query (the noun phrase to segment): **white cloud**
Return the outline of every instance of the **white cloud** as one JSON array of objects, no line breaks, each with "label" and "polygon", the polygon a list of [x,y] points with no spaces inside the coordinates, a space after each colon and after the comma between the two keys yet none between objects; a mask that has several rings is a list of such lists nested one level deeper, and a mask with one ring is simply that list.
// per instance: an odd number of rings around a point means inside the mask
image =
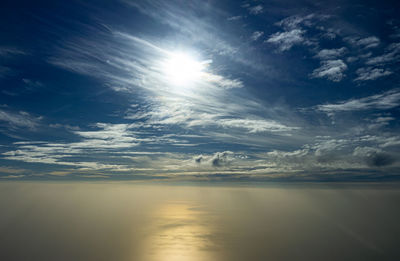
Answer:
[{"label": "white cloud", "polygon": [[332,81],[337,82],[341,81],[345,76],[344,71],[348,70],[347,69],[347,65],[340,59],[336,59],[338,60],[330,60],[322,61],[321,63],[321,67],[318,68],[313,71],[311,75],[311,78],[326,78]]},{"label": "white cloud", "polygon": [[349,42],[351,44],[355,46],[356,46],[367,49],[372,48],[379,46],[380,42],[379,38],[378,38],[374,36],[372,36],[363,38],[357,37],[346,37],[345,40]]},{"label": "white cloud", "polygon": [[357,44],[365,47],[366,48],[371,48],[376,47],[380,44],[380,40],[376,37],[374,36],[370,36],[372,37],[363,38],[357,41]]},{"label": "white cloud", "polygon": [[234,21],[242,19],[242,16],[230,16],[232,17],[228,17],[227,20],[230,21]]},{"label": "white cloud", "polygon": [[246,129],[250,132],[248,133],[269,132],[282,132],[280,133],[288,132],[299,129],[299,127],[292,127],[284,125],[275,121],[247,119],[221,119],[217,121],[217,124],[227,128],[242,128]]},{"label": "white cloud", "polygon": [[393,72],[387,69],[386,70],[381,68],[365,67],[367,68],[360,68],[355,72],[359,75],[358,76],[355,80],[356,81],[362,81],[373,80],[392,74]]},{"label": "white cloud", "polygon": [[237,88],[241,88],[244,86],[242,81],[241,81],[238,79],[231,79],[224,77],[220,75],[209,73],[204,73],[204,79],[210,83],[214,83],[218,85],[218,86],[226,89]]},{"label": "white cloud", "polygon": [[121,165],[115,164],[108,164],[101,162],[92,161],[72,160],[68,160],[72,157],[92,157],[103,152],[111,152],[115,150],[137,146],[140,141],[134,135],[129,129],[129,125],[125,124],[110,124],[98,123],[96,126],[97,130],[91,131],[74,131],[74,133],[81,137],[81,141],[66,143],[34,142],[16,142],[17,149],[13,151],[9,151],[2,153],[5,159],[29,162],[51,164],[73,166],[82,169],[113,169],[117,170],[121,168]]},{"label": "white cloud", "polygon": [[75,131],[74,133],[84,138],[84,140],[80,142],[74,143],[70,143],[69,147],[74,149],[79,148],[89,149],[90,148],[99,150],[104,149],[108,149],[127,148],[132,147],[137,145],[139,141],[129,130],[129,124],[111,124],[99,123],[95,125],[101,130],[89,131]]},{"label": "white cloud", "polygon": [[2,110],[0,108],[0,121],[2,121],[7,124],[8,128],[21,128],[25,127],[29,129],[34,130],[39,124],[42,117],[35,117],[26,112],[22,111],[18,112],[14,112]]},{"label": "white cloud", "polygon": [[251,14],[255,15],[259,14],[263,12],[263,6],[261,5],[255,5],[257,6],[248,7],[248,9],[250,13]]},{"label": "white cloud", "polygon": [[328,104],[316,106],[318,110],[323,112],[330,113],[338,112],[355,111],[375,109],[380,109],[382,110],[394,108],[400,105],[400,91],[397,89],[391,90],[383,93],[362,98],[358,99],[353,99],[345,101],[340,102],[335,104]]},{"label": "white cloud", "polygon": [[273,34],[265,41],[267,42],[276,45],[280,51],[286,51],[291,49],[294,45],[303,43],[305,40],[303,37],[304,31],[300,29],[292,29],[294,30],[283,32],[278,32],[274,34]]},{"label": "white cloud", "polygon": [[342,56],[347,52],[347,48],[343,47],[342,48],[334,49],[324,49],[319,51],[315,57],[324,60],[328,60],[337,58]]},{"label": "white cloud", "polygon": [[275,24],[284,28],[288,31],[294,29],[299,28],[303,25],[308,27],[312,27],[315,23],[315,21],[320,21],[329,18],[329,16],[325,15],[310,14],[305,16],[296,15],[288,17]]},{"label": "white cloud", "polygon": [[252,40],[255,41],[259,39],[259,38],[263,36],[264,33],[261,31],[257,31],[253,32],[253,33],[251,37]]},{"label": "white cloud", "polygon": [[371,65],[378,65],[390,63],[395,62],[400,60],[400,43],[392,43],[386,48],[385,49],[385,53],[382,55],[374,57],[371,58],[366,61],[366,64]]}]

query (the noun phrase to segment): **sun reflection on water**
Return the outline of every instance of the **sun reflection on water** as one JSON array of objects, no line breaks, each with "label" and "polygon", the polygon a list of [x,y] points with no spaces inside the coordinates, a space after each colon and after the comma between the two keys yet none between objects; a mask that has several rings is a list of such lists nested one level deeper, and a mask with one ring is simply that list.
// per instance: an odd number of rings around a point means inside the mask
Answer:
[{"label": "sun reflection on water", "polygon": [[188,261],[215,260],[215,253],[217,249],[212,239],[213,234],[207,220],[207,214],[198,206],[191,205],[184,202],[171,202],[164,205],[154,212],[154,222],[152,226],[151,233],[148,237],[144,249],[144,260],[149,261]]}]

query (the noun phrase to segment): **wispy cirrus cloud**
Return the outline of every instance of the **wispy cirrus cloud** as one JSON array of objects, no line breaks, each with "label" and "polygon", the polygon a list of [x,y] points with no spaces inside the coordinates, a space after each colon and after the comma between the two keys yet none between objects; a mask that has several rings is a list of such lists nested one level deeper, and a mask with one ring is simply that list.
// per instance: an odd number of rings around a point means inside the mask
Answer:
[{"label": "wispy cirrus cloud", "polygon": [[356,99],[352,99],[345,101],[340,102],[331,104],[319,105],[315,108],[320,111],[328,113],[343,112],[357,111],[364,110],[377,109],[382,110],[391,109],[400,106],[400,92],[397,88],[383,93],[369,96],[362,98]]},{"label": "wispy cirrus cloud", "polygon": [[[163,69],[163,62],[167,60],[172,51],[166,47],[132,35],[116,31],[109,35],[103,35],[108,42],[102,46],[103,39],[96,41],[77,39],[64,45],[57,56],[50,58],[49,63],[79,73],[97,77],[107,82],[115,91],[122,92],[143,94],[136,97],[138,101],[147,106],[141,106],[141,110],[134,113],[135,109],[129,108],[129,115],[125,119],[135,119],[148,126],[175,125],[185,128],[192,128],[196,126],[202,126],[202,128],[232,128],[249,133],[270,132],[277,133],[281,132],[286,134],[297,129],[297,126],[289,126],[285,123],[281,123],[278,119],[271,120],[267,114],[264,119],[251,113],[263,108],[267,113],[268,109],[246,93],[244,89],[245,83],[241,80],[215,73],[211,59],[207,60],[207,66],[201,75],[200,79],[183,88],[174,86],[168,80]],[[108,48],[110,42],[115,44],[116,48]],[[237,92],[233,89],[241,89]]]},{"label": "wispy cirrus cloud", "polygon": [[41,119],[42,121],[42,116],[37,117],[33,116],[27,112],[23,111],[21,111],[17,112],[8,110],[0,109],[0,124],[2,123],[1,122],[11,129],[22,128],[27,128],[31,130],[33,130],[37,128],[40,123]]},{"label": "wispy cirrus cloud", "polygon": [[22,50],[18,48],[12,47],[0,46],[0,56],[7,57],[7,56],[20,55],[26,55],[27,53]]}]

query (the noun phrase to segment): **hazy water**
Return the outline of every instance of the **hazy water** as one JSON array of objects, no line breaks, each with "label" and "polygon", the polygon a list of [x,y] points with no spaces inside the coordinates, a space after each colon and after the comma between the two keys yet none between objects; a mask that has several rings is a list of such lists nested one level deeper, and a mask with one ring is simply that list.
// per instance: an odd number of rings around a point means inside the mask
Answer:
[{"label": "hazy water", "polygon": [[328,187],[324,185],[257,187],[140,185],[115,183],[72,183],[68,184],[34,183],[0,183],[0,260],[28,260],[53,261],[68,260],[103,261],[136,260],[140,261],[255,260],[400,260],[400,190],[393,187],[372,186]]}]

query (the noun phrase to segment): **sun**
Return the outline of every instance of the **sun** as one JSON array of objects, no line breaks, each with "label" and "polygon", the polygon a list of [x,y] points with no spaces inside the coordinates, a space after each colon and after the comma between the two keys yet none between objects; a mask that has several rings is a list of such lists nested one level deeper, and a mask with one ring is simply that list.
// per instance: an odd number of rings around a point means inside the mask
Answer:
[{"label": "sun", "polygon": [[168,82],[174,85],[180,86],[185,85],[187,86],[196,82],[199,81],[204,71],[207,62],[202,62],[197,60],[191,55],[187,53],[181,52],[175,52],[169,54],[163,65],[163,72],[166,77]]}]

